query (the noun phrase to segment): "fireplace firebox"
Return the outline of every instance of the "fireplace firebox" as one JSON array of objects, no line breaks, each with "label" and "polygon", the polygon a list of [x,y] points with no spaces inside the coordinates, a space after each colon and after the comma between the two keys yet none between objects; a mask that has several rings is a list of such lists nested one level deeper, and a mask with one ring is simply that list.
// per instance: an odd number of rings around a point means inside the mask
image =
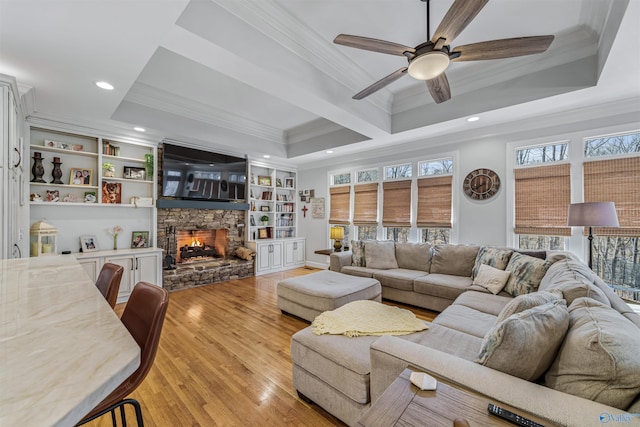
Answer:
[{"label": "fireplace firebox", "polygon": [[176,246],[176,262],[179,264],[185,264],[199,262],[203,262],[226,257],[226,250],[228,243],[228,230],[224,229],[198,229],[196,230],[177,230]]}]

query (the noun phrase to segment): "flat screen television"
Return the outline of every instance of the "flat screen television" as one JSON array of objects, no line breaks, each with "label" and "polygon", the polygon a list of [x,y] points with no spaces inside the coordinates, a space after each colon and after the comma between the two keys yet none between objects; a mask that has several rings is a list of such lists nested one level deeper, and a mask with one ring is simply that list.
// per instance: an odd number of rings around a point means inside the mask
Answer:
[{"label": "flat screen television", "polygon": [[163,172],[162,196],[167,197],[173,197],[183,199],[213,201],[246,202],[246,191],[247,159],[245,158],[216,153],[164,143],[163,148],[162,166]]}]

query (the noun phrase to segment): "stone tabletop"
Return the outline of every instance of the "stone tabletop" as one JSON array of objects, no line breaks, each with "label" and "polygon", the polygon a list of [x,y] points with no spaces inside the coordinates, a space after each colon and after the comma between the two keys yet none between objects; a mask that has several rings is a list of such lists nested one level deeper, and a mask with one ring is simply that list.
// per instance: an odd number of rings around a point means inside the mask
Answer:
[{"label": "stone tabletop", "polygon": [[71,254],[25,259],[0,260],[0,426],[70,426],[75,424],[134,371],[139,365],[140,349],[76,259]]}]

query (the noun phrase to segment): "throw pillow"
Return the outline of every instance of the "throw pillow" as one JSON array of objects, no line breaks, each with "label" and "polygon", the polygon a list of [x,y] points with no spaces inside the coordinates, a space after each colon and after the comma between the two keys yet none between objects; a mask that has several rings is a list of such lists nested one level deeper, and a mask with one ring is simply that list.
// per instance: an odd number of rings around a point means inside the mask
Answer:
[{"label": "throw pillow", "polygon": [[611,304],[607,296],[594,282],[597,276],[581,261],[569,259],[562,259],[551,266],[540,283],[539,290],[549,290],[556,289],[562,292],[568,305],[571,305],[574,300],[581,297],[589,297],[610,306]]},{"label": "throw pillow", "polygon": [[497,295],[505,286],[511,274],[511,272],[492,267],[485,264],[481,264],[477,275],[473,281],[473,284],[481,286],[485,288],[495,295]]},{"label": "throw pillow", "polygon": [[431,245],[428,243],[396,243],[395,248],[396,259],[398,264],[398,268],[423,271],[428,272],[430,265]]},{"label": "throw pillow", "polygon": [[365,253],[366,267],[374,269],[396,269],[398,266],[395,256],[395,242],[391,241],[367,241],[365,244]]},{"label": "throw pillow", "polygon": [[580,397],[625,410],[632,404],[640,389],[640,329],[616,310],[590,298],[583,297],[575,300],[569,307],[570,319],[569,330],[553,364],[545,376],[545,382],[548,387]]},{"label": "throw pillow", "polygon": [[446,274],[465,277],[471,277],[473,267],[479,250],[478,246],[457,245],[449,244],[442,244],[440,245],[435,245],[432,260],[430,272],[438,274]]},{"label": "throw pillow", "polygon": [[534,381],[541,377],[553,362],[557,351],[563,340],[569,325],[569,314],[564,300],[556,300],[551,302],[517,313],[497,324],[488,332],[482,343],[481,350],[476,362],[483,365],[529,381]]},{"label": "throw pillow", "polygon": [[496,324],[503,321],[514,314],[527,310],[531,308],[545,304],[556,300],[563,299],[563,295],[561,291],[539,292],[541,291],[528,294],[519,295],[513,299],[503,307],[496,320]]},{"label": "throw pillow", "polygon": [[502,249],[493,247],[483,246],[478,252],[472,272],[472,277],[475,278],[479,271],[481,265],[485,264],[504,271],[514,251],[507,249]]},{"label": "throw pillow", "polygon": [[540,283],[551,263],[547,261],[518,253],[514,253],[511,258],[505,270],[511,271],[512,274],[504,289],[508,293],[515,296],[533,292],[537,289]]},{"label": "throw pillow", "polygon": [[364,241],[360,240],[351,240],[352,260],[352,266],[361,267],[366,267]]}]

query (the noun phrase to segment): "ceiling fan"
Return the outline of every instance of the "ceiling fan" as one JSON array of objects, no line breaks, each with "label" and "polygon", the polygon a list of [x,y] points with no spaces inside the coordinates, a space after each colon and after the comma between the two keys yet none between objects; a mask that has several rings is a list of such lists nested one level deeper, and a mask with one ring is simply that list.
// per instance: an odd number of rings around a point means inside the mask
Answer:
[{"label": "ceiling fan", "polygon": [[511,38],[474,43],[450,48],[450,44],[467,26],[490,0],[455,0],[432,37],[430,37],[429,20],[429,0],[420,0],[427,3],[427,40],[413,48],[384,40],[344,34],[340,34],[334,39],[334,43],[355,48],[393,55],[404,56],[408,59],[408,66],[399,69],[354,95],[353,99],[360,100],[388,85],[408,73],[413,78],[426,81],[427,88],[437,104],[451,99],[451,91],[445,72],[451,61],[471,61],[507,58],[541,53],[547,50],[554,39],[554,35]]}]

